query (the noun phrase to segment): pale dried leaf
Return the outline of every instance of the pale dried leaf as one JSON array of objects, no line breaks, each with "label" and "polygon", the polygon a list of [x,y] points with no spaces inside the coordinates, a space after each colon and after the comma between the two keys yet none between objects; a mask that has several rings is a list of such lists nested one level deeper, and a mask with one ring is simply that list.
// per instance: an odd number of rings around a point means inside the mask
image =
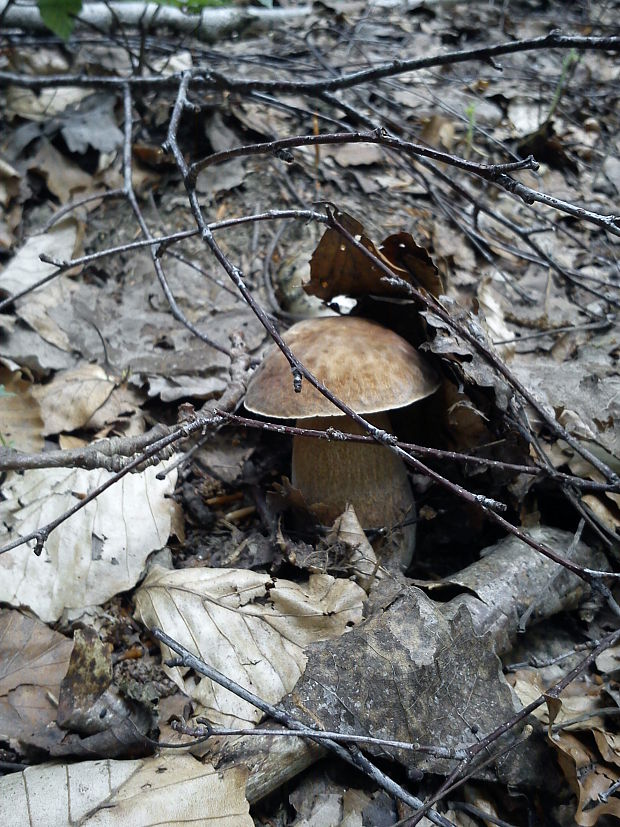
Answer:
[{"label": "pale dried leaf", "polygon": [[0,817],[5,827],[64,827],[68,824],[79,824],[83,827],[116,827],[120,825],[171,825],[198,824],[237,827],[253,827],[245,797],[246,772],[239,767],[219,773],[211,764],[203,764],[188,755],[173,754],[138,760],[116,761],[111,760],[91,761],[74,764],[43,765],[10,775],[0,781]]},{"label": "pale dried leaf", "polygon": [[[0,600],[13,605],[25,605],[46,621],[57,620],[65,608],[73,609],[100,604],[135,585],[141,574],[149,553],[165,545],[170,532],[173,503],[168,497],[174,489],[176,473],[167,474],[163,481],[155,478],[163,466],[158,465],[138,474],[129,474],[63,523],[51,534],[40,557],[35,557],[27,547],[21,546],[0,556]],[[21,476],[13,473],[4,489],[5,501],[0,504],[0,518],[4,524],[0,537],[0,543],[5,543],[17,536],[24,536],[53,520],[75,505],[79,499],[113,476],[109,471],[58,468],[27,471]]]},{"label": "pale dried leaf", "polygon": [[342,543],[349,553],[348,559],[351,571],[359,585],[366,589],[370,586],[374,579],[382,577],[382,570],[378,568],[378,563],[376,554],[359,522],[353,506],[348,505],[342,515],[336,520],[330,533],[327,538],[327,543]]},{"label": "pale dried leaf", "polygon": [[[584,690],[583,694],[568,696],[564,695],[559,699],[560,705],[558,709],[553,708],[552,723],[570,731],[584,730],[589,731],[596,727],[602,728],[604,724],[603,718],[596,714],[601,705],[599,694],[587,694]],[[520,670],[515,675],[513,689],[524,707],[545,693],[545,688],[540,677],[537,672],[529,670]],[[547,705],[536,708],[532,714],[546,725],[550,722],[549,710]],[[585,716],[589,716],[582,720],[575,720]]]},{"label": "pale dried leaf", "polygon": [[363,166],[379,164],[384,160],[385,154],[385,150],[375,144],[369,143],[361,143],[357,144],[328,145],[320,147],[320,157],[332,157],[340,167]]},{"label": "pale dried leaf", "polygon": [[52,87],[44,88],[35,91],[19,87],[12,86],[7,89],[5,114],[7,118],[11,119],[18,116],[27,120],[38,122],[48,122],[51,117],[64,111],[69,105],[77,103],[92,93],[89,89],[75,87],[66,87],[62,88]]},{"label": "pale dried leaf", "polygon": [[39,404],[43,421],[43,435],[56,434],[62,431],[71,431],[85,426],[106,401],[114,389],[115,383],[100,366],[92,364],[83,364],[76,368],[60,372],[47,384],[36,387],[32,392]]},{"label": "pale dried leaf", "polygon": [[8,208],[10,201],[19,194],[21,175],[16,169],[0,157],[0,203],[4,208]]},{"label": "pale dried leaf", "polygon": [[33,236],[28,239],[0,274],[0,289],[10,295],[15,294],[54,272],[58,269],[53,265],[42,262],[39,257],[42,254],[61,259],[72,259],[78,240],[78,223],[70,217],[57,223],[45,233]]},{"label": "pale dried leaf", "polygon": [[514,343],[501,344],[501,342],[513,339],[514,335],[506,323],[504,310],[501,298],[489,279],[485,279],[481,284],[477,292],[477,296],[481,307],[484,312],[484,321],[490,338],[497,348],[498,353],[505,359],[509,358],[514,352],[515,348]]},{"label": "pale dried leaf", "polygon": [[[157,626],[216,669],[270,703],[276,703],[293,688],[305,668],[306,660],[304,649],[311,642],[340,637],[351,625],[360,622],[365,594],[356,584],[326,575],[314,575],[305,583],[297,584],[248,570],[220,569],[191,569],[172,571],[154,567],[136,596],[136,617],[148,627]],[[196,683],[193,676],[184,681],[184,673],[177,667],[168,672],[182,690],[205,706],[208,719],[221,725],[250,727],[263,716],[255,707],[205,678]]]}]

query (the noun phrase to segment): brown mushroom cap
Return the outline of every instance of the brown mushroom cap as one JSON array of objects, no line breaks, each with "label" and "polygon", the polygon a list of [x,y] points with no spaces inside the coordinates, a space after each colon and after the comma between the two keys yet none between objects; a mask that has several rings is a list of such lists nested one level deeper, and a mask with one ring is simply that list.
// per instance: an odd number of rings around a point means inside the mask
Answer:
[{"label": "brown mushroom cap", "polygon": [[[438,387],[438,377],[407,341],[392,331],[374,322],[358,317],[324,317],[298,322],[282,336],[296,356],[327,388],[356,412],[362,414],[389,410],[406,406],[432,394]],[[301,393],[295,393],[290,365],[278,347],[273,346],[249,383],[245,401],[246,408],[255,413],[274,418],[301,419],[319,416],[341,416],[342,412],[307,382],[303,381]]]}]

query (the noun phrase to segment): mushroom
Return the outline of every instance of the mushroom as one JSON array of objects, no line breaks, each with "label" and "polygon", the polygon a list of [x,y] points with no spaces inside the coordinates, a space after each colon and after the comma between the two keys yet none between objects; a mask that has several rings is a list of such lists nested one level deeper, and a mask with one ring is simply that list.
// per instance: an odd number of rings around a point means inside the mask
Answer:
[{"label": "mushroom", "polygon": [[[292,326],[282,337],[299,361],[338,398],[378,428],[390,432],[391,426],[387,411],[409,405],[432,394],[438,387],[437,377],[411,345],[396,333],[374,322],[358,317],[321,317],[300,322]],[[415,518],[415,505],[404,462],[395,453],[377,445],[297,436],[293,440],[292,485],[299,489],[311,510],[325,523],[332,523],[351,503],[363,528],[392,527]],[[329,428],[352,434],[366,433],[358,424],[345,415],[308,382],[304,382],[300,393],[294,393],[290,365],[278,346],[273,346],[248,384],[245,405],[249,411],[269,418],[296,419],[304,428],[325,430]],[[403,568],[410,562],[415,541],[415,525],[410,525],[399,553]]]}]

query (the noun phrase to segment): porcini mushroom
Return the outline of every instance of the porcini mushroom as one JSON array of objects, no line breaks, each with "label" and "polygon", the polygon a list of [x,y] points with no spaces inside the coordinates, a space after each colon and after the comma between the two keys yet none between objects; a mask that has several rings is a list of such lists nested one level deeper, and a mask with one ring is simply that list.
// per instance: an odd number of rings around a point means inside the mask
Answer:
[{"label": "porcini mushroom", "polygon": [[[377,427],[389,432],[391,428],[387,411],[407,406],[430,395],[439,387],[436,375],[409,343],[395,332],[376,323],[359,317],[321,317],[300,322],[292,326],[283,337],[297,359],[338,398]],[[308,506],[326,523],[332,523],[351,503],[363,528],[391,527],[415,517],[415,505],[404,463],[393,451],[375,445],[297,436],[293,440],[292,484],[301,491]],[[294,391],[290,365],[278,347],[274,346],[268,353],[249,383],[244,404],[248,410],[269,418],[295,419],[304,428],[325,430],[330,428],[359,435],[365,431],[305,380],[300,393]],[[407,566],[412,556],[415,531],[410,530],[400,554],[402,565]]]}]

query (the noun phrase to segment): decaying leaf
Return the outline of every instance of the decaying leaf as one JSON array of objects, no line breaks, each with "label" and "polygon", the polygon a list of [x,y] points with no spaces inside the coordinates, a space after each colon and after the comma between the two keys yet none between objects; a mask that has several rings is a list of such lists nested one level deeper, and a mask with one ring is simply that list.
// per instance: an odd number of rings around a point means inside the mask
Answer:
[{"label": "decaying leaf", "polygon": [[57,119],[61,133],[70,151],[85,154],[90,146],[102,153],[110,153],[117,149],[121,144],[123,137],[122,131],[118,128],[114,114],[116,99],[113,94],[102,92],[97,92],[82,100],[77,105],[68,107]]},{"label": "decaying leaf", "polygon": [[[36,557],[25,545],[0,555],[0,600],[12,605],[26,605],[45,621],[57,620],[65,608],[78,608],[102,603],[119,592],[129,589],[138,581],[149,553],[165,545],[169,535],[174,504],[168,497],[174,489],[176,473],[167,474],[164,480],[155,479],[162,465],[148,468],[140,474],[129,474],[59,526],[50,536],[40,557]],[[3,522],[0,544],[36,530],[62,514],[87,494],[112,476],[111,471],[56,468],[27,471],[22,475],[12,474],[4,488],[5,501],[0,504],[0,518]]]},{"label": "decaying leaf", "polygon": [[[315,644],[308,649],[308,666],[292,693],[283,703],[296,715],[315,726],[318,720],[325,729],[445,746],[462,746],[472,725],[481,733],[489,732],[515,713],[510,689],[503,678],[490,635],[476,636],[467,609],[454,607],[445,612],[418,589],[405,586],[400,592],[387,580],[381,580],[377,589],[386,591],[380,602],[384,608],[343,638]],[[393,756],[408,768],[431,772],[445,773],[453,766],[448,760],[395,750]],[[518,748],[502,766],[501,773],[523,779],[535,770],[534,752],[518,770]]]},{"label": "decaying leaf", "polygon": [[58,735],[58,744],[49,744],[50,755],[59,756],[68,755],[87,756],[95,754],[102,758],[135,757],[151,753],[150,744],[141,736],[152,728],[153,718],[147,705],[133,703],[119,691],[113,680],[112,647],[101,640],[96,630],[88,626],[74,632],[74,646],[66,674],[61,682],[56,719],[57,727],[50,727],[50,741],[55,731]]},{"label": "decaying leaf", "polygon": [[78,823],[84,827],[111,827],[122,824],[131,824],[149,827],[165,824],[171,827],[193,823],[207,826],[253,827],[244,793],[246,773],[238,768],[219,773],[211,764],[203,764],[191,756],[174,754],[139,760],[116,761],[110,760],[90,761],[74,764],[52,764],[29,768],[22,773],[15,773],[0,780],[0,815],[3,824],[54,827]]},{"label": "decaying leaf", "polygon": [[[496,406],[505,411],[514,392],[511,387],[480,353],[476,347],[454,330],[453,326],[432,311],[424,311],[420,313],[434,333],[428,344],[429,350],[449,361],[463,382],[470,387],[490,389],[494,392]],[[442,295],[439,300],[444,309],[448,312],[451,318],[458,322],[489,351],[493,352],[494,348],[480,320],[450,297]]]},{"label": "decaying leaf", "polygon": [[[307,660],[303,649],[311,642],[340,636],[361,619],[365,592],[352,582],[325,575],[314,575],[305,583],[295,583],[248,570],[222,569],[193,569],[170,571],[155,566],[136,595],[136,616],[147,627],[157,626],[219,671],[271,703],[276,703],[291,690],[303,672]],[[227,726],[252,727],[263,715],[255,707],[205,678],[199,680],[176,667],[168,671],[178,685],[205,708],[204,714],[211,722]]]}]

